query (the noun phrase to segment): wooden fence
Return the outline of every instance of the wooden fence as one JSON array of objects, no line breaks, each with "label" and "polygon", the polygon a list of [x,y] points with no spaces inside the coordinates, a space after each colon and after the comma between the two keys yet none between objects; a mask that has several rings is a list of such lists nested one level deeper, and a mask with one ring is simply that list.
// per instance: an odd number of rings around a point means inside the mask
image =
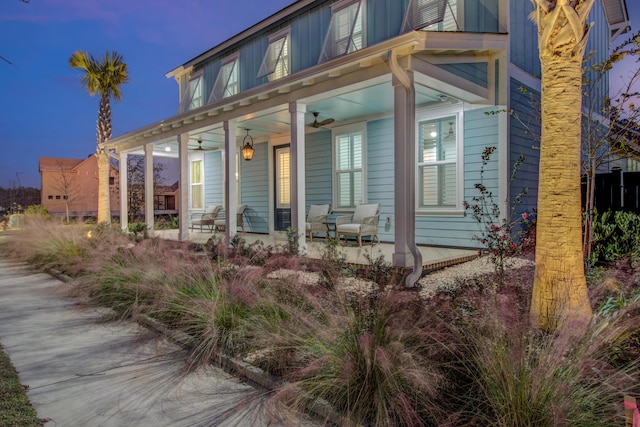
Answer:
[{"label": "wooden fence", "polygon": [[[628,211],[640,214],[640,172],[628,172],[614,171],[610,173],[597,174],[595,182],[595,207],[598,212],[604,212],[610,209],[614,211]],[[582,186],[582,197],[584,202],[586,195],[586,181],[583,177]]]}]

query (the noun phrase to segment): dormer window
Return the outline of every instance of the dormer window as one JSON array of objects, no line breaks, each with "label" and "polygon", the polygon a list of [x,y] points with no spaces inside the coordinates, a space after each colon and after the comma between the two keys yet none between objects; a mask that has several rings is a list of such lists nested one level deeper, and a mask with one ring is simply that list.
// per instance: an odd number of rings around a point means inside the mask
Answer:
[{"label": "dormer window", "polygon": [[454,31],[459,30],[457,22],[457,0],[409,0],[409,3],[405,15],[401,29],[401,33],[415,30],[436,31]]},{"label": "dormer window", "polygon": [[258,74],[257,78],[268,76],[269,81],[277,80],[290,74],[289,57],[290,31],[289,27],[269,37],[269,45]]},{"label": "dormer window", "polygon": [[364,43],[363,37],[362,0],[344,0],[337,3],[332,6],[332,15],[328,33],[325,39],[322,52],[319,59],[319,63],[324,62],[336,57],[359,50],[363,47]]},{"label": "dormer window", "polygon": [[234,55],[224,59],[221,67],[215,82],[208,102],[216,101],[228,97],[235,95],[239,92],[238,65],[238,54]]},{"label": "dormer window", "polygon": [[195,109],[202,106],[204,100],[202,84],[202,72],[198,72],[191,75],[182,98],[180,111],[183,112]]}]

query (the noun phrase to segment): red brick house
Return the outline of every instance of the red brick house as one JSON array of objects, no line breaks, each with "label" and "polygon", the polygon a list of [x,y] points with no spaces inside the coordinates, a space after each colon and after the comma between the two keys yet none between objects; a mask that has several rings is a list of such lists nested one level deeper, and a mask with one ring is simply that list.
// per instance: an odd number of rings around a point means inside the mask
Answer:
[{"label": "red brick house", "polygon": [[[65,215],[68,209],[71,216],[96,216],[98,203],[98,172],[97,159],[93,154],[85,159],[51,158],[40,158],[39,165],[39,171],[41,175],[41,203],[52,215]],[[118,181],[118,172],[115,167],[111,167],[110,176],[111,200],[111,210],[113,214],[118,215],[120,205],[117,185]]]}]

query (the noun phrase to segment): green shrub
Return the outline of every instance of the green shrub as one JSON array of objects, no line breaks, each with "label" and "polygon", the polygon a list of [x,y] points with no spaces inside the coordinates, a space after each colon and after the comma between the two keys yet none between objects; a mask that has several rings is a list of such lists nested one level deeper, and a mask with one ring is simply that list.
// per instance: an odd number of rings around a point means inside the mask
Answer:
[{"label": "green shrub", "polygon": [[596,213],[593,222],[593,247],[590,260],[592,264],[603,261],[608,262],[617,260],[627,255],[633,255],[638,256],[640,253],[640,215],[629,212],[625,212],[621,211],[613,212],[609,210],[601,214]]}]

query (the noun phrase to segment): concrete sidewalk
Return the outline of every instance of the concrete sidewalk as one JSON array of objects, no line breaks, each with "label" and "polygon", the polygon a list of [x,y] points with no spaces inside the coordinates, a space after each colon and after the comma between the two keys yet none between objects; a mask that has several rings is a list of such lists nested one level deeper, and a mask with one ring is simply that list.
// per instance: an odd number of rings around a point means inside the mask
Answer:
[{"label": "concrete sidewalk", "polygon": [[135,324],[104,322],[98,311],[80,306],[65,297],[69,285],[47,275],[30,271],[27,266],[0,259],[0,341],[19,374],[20,381],[29,387],[28,396],[40,417],[50,420],[45,426],[69,427],[122,426],[260,426],[293,425],[286,422],[274,422],[269,416],[266,392],[244,383],[221,370],[213,367],[185,375],[183,369],[186,352],[179,347]]}]

